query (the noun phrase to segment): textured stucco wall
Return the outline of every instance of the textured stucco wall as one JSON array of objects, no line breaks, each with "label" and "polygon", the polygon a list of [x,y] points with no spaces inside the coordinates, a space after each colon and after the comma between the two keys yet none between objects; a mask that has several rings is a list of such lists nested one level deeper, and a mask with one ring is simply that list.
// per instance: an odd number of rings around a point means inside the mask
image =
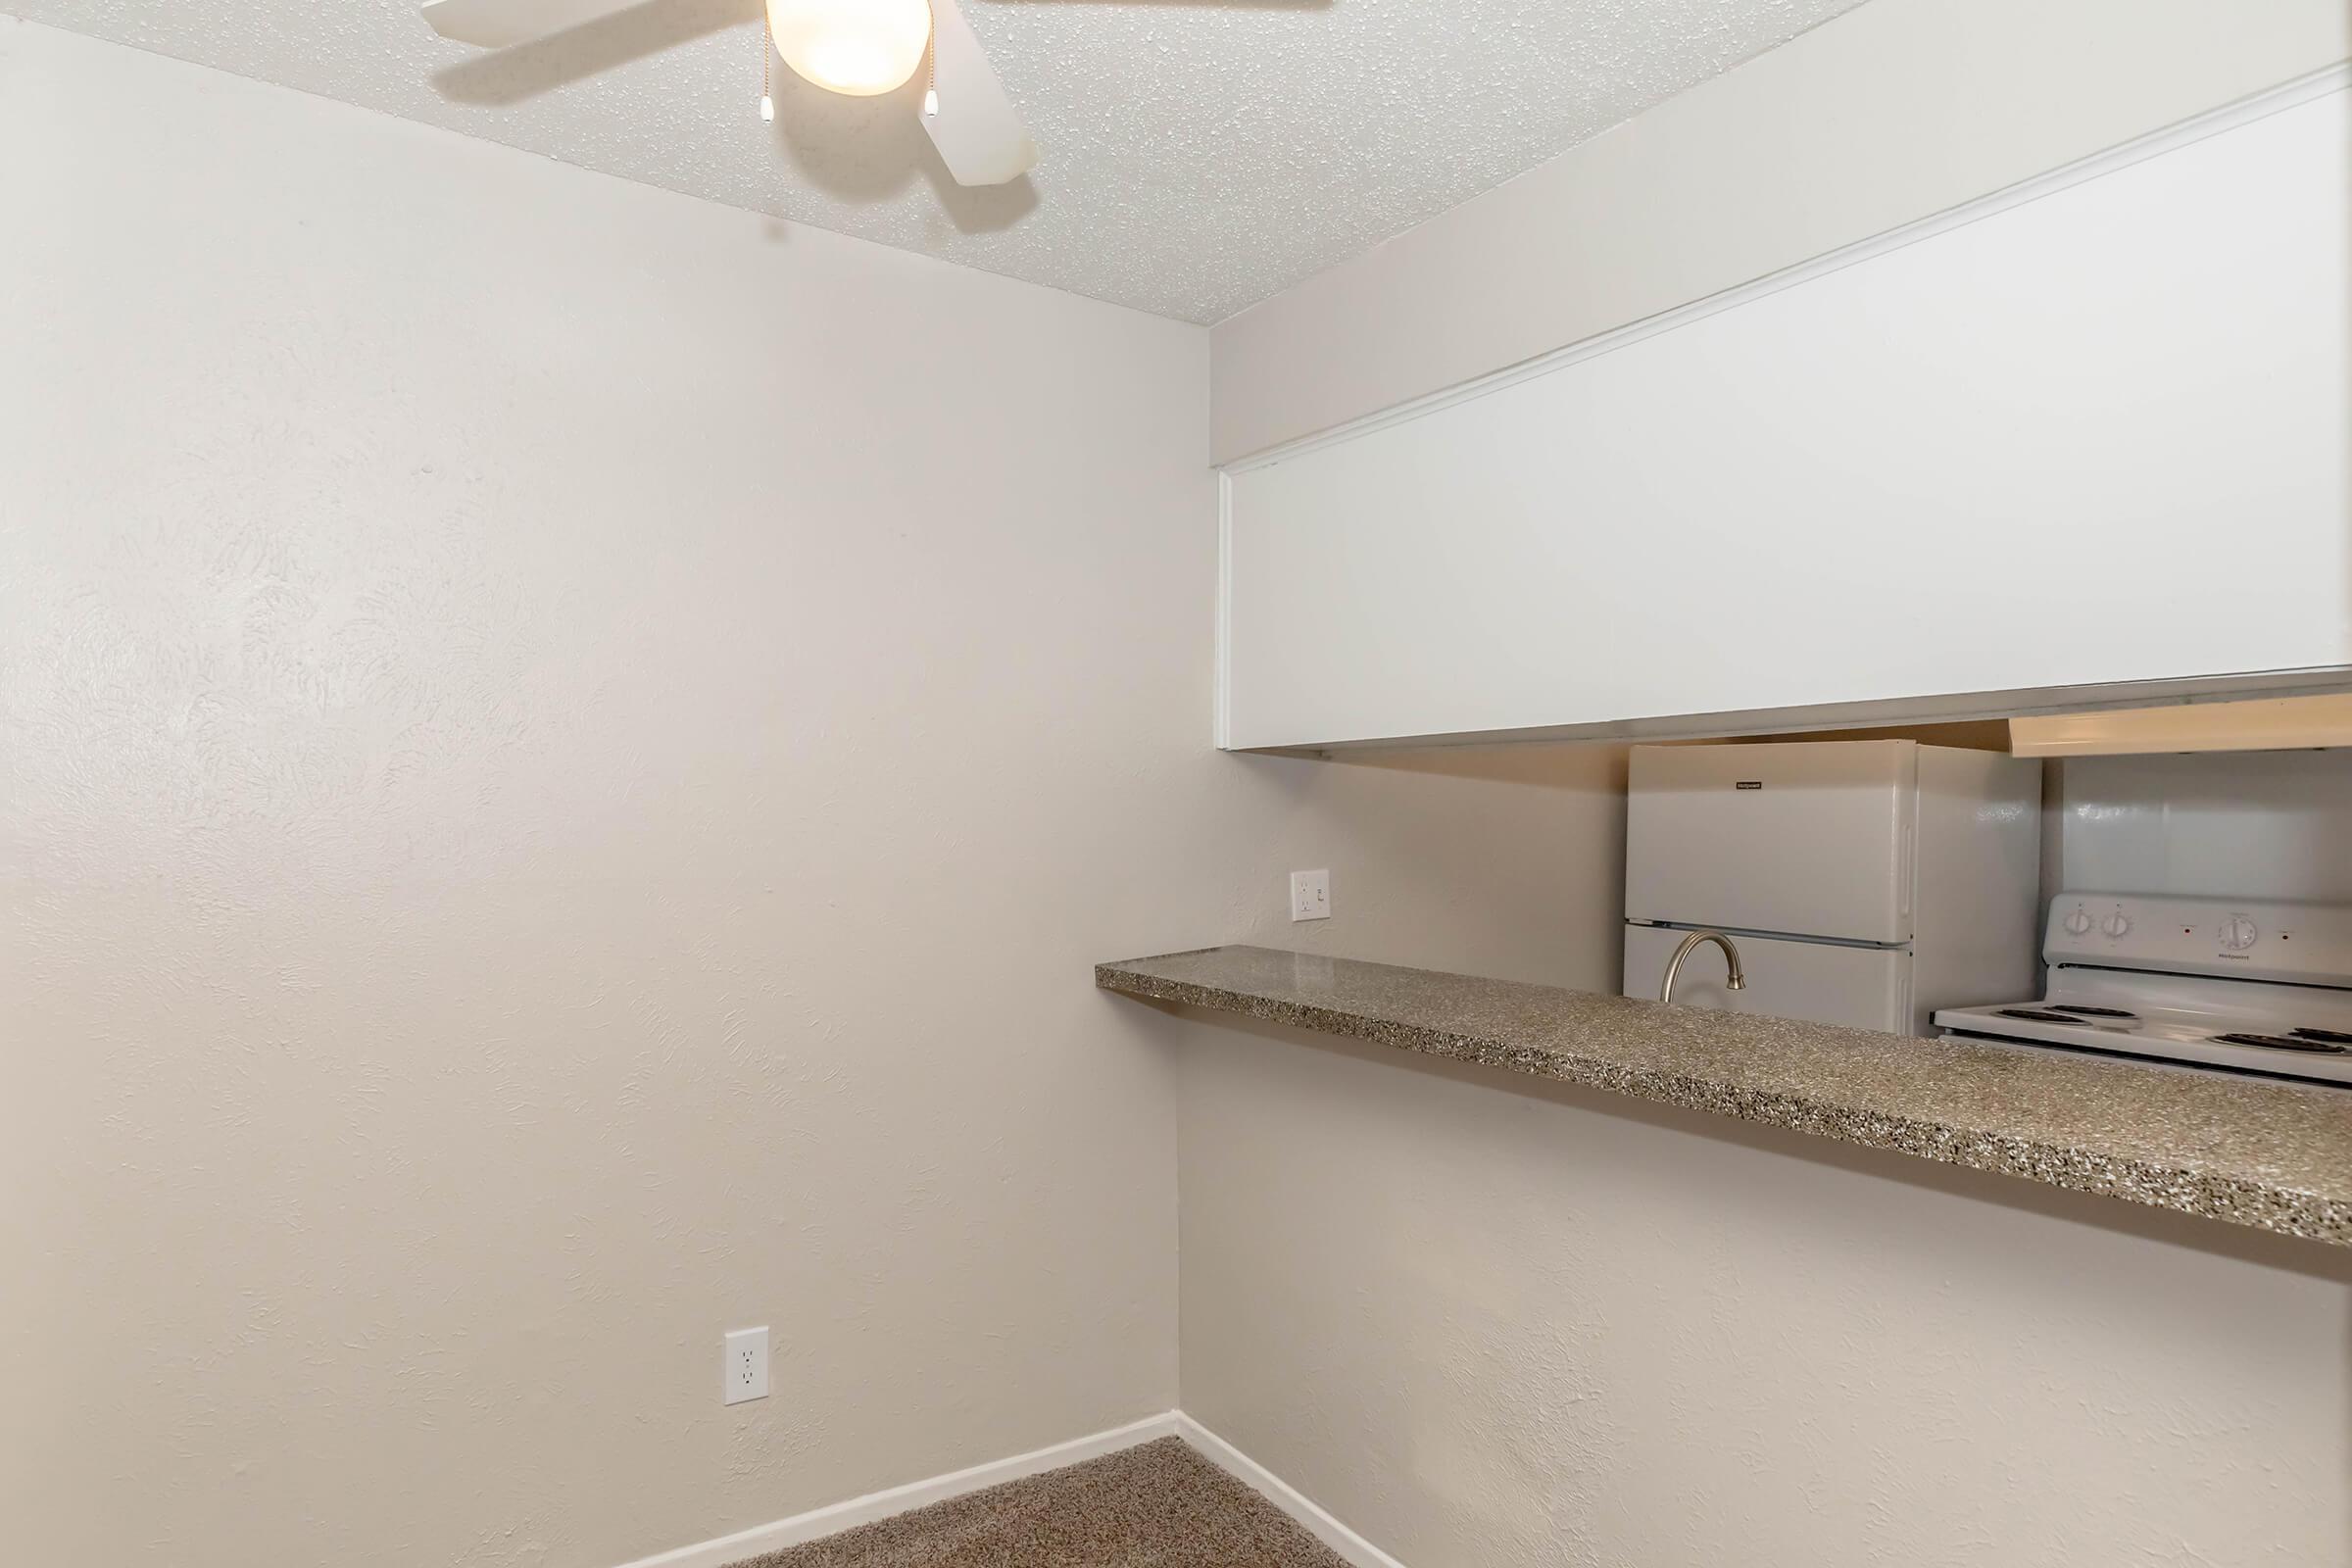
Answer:
[{"label": "textured stucco wall", "polygon": [[[1178,1043],[1183,1406],[1412,1568],[1797,1562],[1831,1568],[2077,1568],[2083,1564],[2266,1568],[2352,1561],[2352,1258],[2336,1250],[1556,1086],[1535,1085],[1291,1030],[1199,1021]],[[1529,751],[1530,806],[1496,782],[1457,779],[1447,809],[1490,815],[1539,848],[1519,877],[1472,867],[1471,918],[1400,919],[1419,902],[1441,907],[1450,859],[1424,834],[1365,832],[1337,853],[1411,896],[1339,913],[1318,946],[1352,956],[1614,991],[1619,962],[1602,924],[1621,915],[1622,780],[1593,753],[1580,780]],[[2322,808],[2337,759],[2104,759],[2070,782],[2066,857],[2181,871],[2189,843],[2341,859],[2321,848],[2340,811]],[[1428,755],[1400,765],[1495,768],[1503,751]],[[2229,826],[2182,821],[2200,806]]]},{"label": "textured stucco wall", "polygon": [[[1162,1409],[1173,1399],[1172,1131],[1166,1065],[1085,988],[1093,958],[1215,927],[1243,893],[1233,875],[1130,828],[1243,809],[1204,747],[1210,551],[1198,330],[743,214],[120,48],[0,20],[0,902],[7,1090],[1,1097],[0,1510],[8,1561],[52,1564],[609,1564]],[[720,1331],[771,1324],[774,1397],[720,1409]]]},{"label": "textured stucco wall", "polygon": [[[1200,331],[669,195],[283,91],[0,19],[0,1557],[48,1564],[607,1564],[1164,1409],[1174,1398],[1172,1110],[1165,1061],[1085,984],[1093,959],[1215,932],[1264,887],[1196,845],[1262,812],[1205,745],[1211,547]],[[773,1398],[722,1412],[716,1375],[722,1328],[774,1326]]]},{"label": "textured stucco wall", "polygon": [[1570,1090],[1549,1091],[1268,1026],[1202,1032],[1182,1053],[1182,1378],[1185,1408],[1412,1568],[1745,1563],[1853,1568],[2078,1568],[2082,1564],[2269,1568],[2352,1561],[2352,1271],[2337,1250],[1857,1151]]}]

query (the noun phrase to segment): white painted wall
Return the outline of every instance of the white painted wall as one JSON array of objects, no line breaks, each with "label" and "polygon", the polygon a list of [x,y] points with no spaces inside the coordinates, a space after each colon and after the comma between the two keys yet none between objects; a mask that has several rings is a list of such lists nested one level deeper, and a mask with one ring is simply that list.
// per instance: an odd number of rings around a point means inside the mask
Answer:
[{"label": "white painted wall", "polygon": [[[2328,1250],[1571,1090],[1529,1084],[1294,1031],[1207,1024],[1182,1046],[1182,1396],[1189,1410],[1409,1565],[1771,1562],[1972,1568],[1984,1564],[2338,1562],[2352,1554],[2352,1261]],[[2352,898],[2352,753],[2068,760],[2062,830],[2069,874],[2136,888],[2210,877],[2224,859],[2269,896]],[[1595,941],[1549,946],[1513,936],[1519,921],[1554,921],[1592,894],[1590,880],[1492,885],[1478,928],[1339,930],[1327,950],[1607,990]],[[1614,871],[1607,777],[1554,797],[1556,832],[1585,822],[1590,878]],[[1465,770],[1515,752],[1431,753]]]},{"label": "white painted wall", "polygon": [[[1188,1410],[1410,1565],[1801,1561],[1834,1567],[2191,1561],[2228,1568],[2352,1557],[2352,1261],[2331,1250],[2037,1188],[1271,1028],[1203,1023],[1181,1047],[1182,1398]],[[2258,896],[2352,899],[2352,753],[2071,760],[2049,768],[2064,798],[2049,848],[2069,882],[2181,892],[2226,875]],[[1551,794],[1552,832],[1585,843],[1581,871],[1490,882],[1473,925],[1333,924],[1324,951],[1608,990],[1615,956],[1572,920],[1622,868],[1615,778]],[[1534,749],[1426,754],[1466,771]],[[1365,844],[1334,853],[1342,888]]]},{"label": "white painted wall", "polygon": [[1753,279],[1946,209],[2352,55],[2352,10],[2330,0],[1874,0],[1500,186],[1220,323],[1213,333],[1213,453],[1220,464],[1373,413]]},{"label": "white painted wall", "polygon": [[[1180,1055],[1184,1406],[1408,1564],[1802,1561],[1832,1565],[2200,1561],[2227,1568],[2352,1555],[2352,1261],[2328,1250],[1579,1092],[1532,1085],[1291,1031],[1215,1023],[1185,1039]],[[2227,873],[2258,896],[2352,899],[2352,753],[2069,760],[2053,846],[2071,882],[2180,892]],[[1560,927],[1619,867],[1611,777],[1551,796],[1554,832],[1585,837],[1584,874],[1491,883],[1477,925],[1334,927],[1325,951],[1608,990],[1616,977],[1596,938],[1532,942],[1521,925]],[[1426,754],[1467,771],[1533,748]],[[1341,885],[1364,845],[1335,854]]]},{"label": "white painted wall", "polygon": [[1181,1060],[1184,1407],[1412,1568],[1715,1563],[2058,1568],[2086,1563],[2322,1564],[2352,1556],[2352,1270],[2340,1252],[2054,1191],[1565,1089],[1554,1090],[1274,1028],[1228,1028],[1189,1045]]},{"label": "white painted wall", "polygon": [[[1215,1023],[1182,1043],[1183,1398],[1188,1409],[1410,1564],[1753,1561],[2002,1563],[2341,1561],[2352,1551],[2352,1264],[2330,1250],[1565,1090],[1548,1090],[1298,1033]],[[2052,850],[2070,881],[2170,892],[2234,882],[2260,897],[2352,899],[2352,752],[2068,760]],[[1323,951],[1607,990],[1614,978],[1601,938],[1573,919],[1620,870],[1616,788],[1598,751],[1499,748],[1425,754],[1411,764],[1489,772],[1514,757],[1552,785],[1534,815],[1490,782],[1480,811],[1550,823],[1544,872],[1505,879],[1484,868],[1443,906],[1476,914],[1416,925],[1388,913],[1312,928]],[[1380,835],[1367,798],[1347,840],[1319,839],[1345,889],[1366,875],[1394,893],[1446,886],[1437,862],[1407,869],[1424,833]],[[1561,768],[1580,756],[1596,770],[1572,789]]]},{"label": "white painted wall", "polygon": [[[1227,742],[1237,747],[1304,746],[2050,690],[2352,666],[2352,466],[2343,435],[2352,425],[2352,268],[2341,196],[2352,184],[2352,97],[2337,76],[2176,131],[1898,246],[1829,259],[1798,279],[1230,473]],[[2081,594],[2092,583],[2134,614],[2086,618]]]},{"label": "white painted wall", "polygon": [[[1174,1397],[1173,1125],[1166,1062],[1084,983],[1092,960],[1223,930],[1262,874],[1199,850],[1264,818],[1204,748],[1210,490],[1201,464],[1202,333],[28,24],[0,23],[0,903],[6,974],[0,1240],[14,1260],[0,1344],[0,1556],[22,1562],[597,1567],[1165,1409]],[[771,1324],[774,1397],[721,1410],[719,1333]]]},{"label": "white painted wall", "polygon": [[2051,888],[2352,904],[2352,749],[2241,754],[2132,756],[2067,759],[2047,764],[2056,808],[2058,862],[2043,879]]}]

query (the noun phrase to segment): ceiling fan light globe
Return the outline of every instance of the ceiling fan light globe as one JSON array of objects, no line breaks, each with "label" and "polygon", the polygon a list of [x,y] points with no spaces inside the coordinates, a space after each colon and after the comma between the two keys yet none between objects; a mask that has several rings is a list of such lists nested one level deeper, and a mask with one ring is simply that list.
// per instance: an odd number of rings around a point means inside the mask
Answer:
[{"label": "ceiling fan light globe", "polygon": [[826,90],[853,96],[873,96],[892,91],[908,80],[922,62],[932,24],[928,0],[766,0],[769,27],[779,56],[798,75]]}]

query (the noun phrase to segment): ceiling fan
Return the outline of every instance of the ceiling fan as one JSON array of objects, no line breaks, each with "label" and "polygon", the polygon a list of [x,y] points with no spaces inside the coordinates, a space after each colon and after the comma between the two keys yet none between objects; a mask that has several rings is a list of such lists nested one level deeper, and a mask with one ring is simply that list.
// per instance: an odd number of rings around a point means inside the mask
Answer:
[{"label": "ceiling fan", "polygon": [[[955,0],[765,0],[768,33],[779,56],[797,74],[821,88],[852,96],[873,96],[898,89],[929,61],[931,74],[921,108],[921,123],[953,177],[961,185],[992,185],[1015,179],[1035,165],[1038,152]],[[438,34],[485,48],[502,48],[554,34],[634,6],[641,0],[424,0],[420,13]],[[772,101],[761,98],[762,118],[773,118]]]}]

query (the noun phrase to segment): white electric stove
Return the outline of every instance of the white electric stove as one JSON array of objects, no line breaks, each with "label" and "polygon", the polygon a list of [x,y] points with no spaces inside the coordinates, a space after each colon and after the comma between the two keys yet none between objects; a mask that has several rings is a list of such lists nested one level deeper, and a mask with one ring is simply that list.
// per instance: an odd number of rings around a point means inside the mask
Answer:
[{"label": "white electric stove", "polygon": [[2352,1085],[2352,907],[2068,893],[2053,901],[2046,929],[2047,995],[2034,1001],[1936,1010],[1932,1021],[1951,1035],[2166,1059],[2197,1065]]}]

